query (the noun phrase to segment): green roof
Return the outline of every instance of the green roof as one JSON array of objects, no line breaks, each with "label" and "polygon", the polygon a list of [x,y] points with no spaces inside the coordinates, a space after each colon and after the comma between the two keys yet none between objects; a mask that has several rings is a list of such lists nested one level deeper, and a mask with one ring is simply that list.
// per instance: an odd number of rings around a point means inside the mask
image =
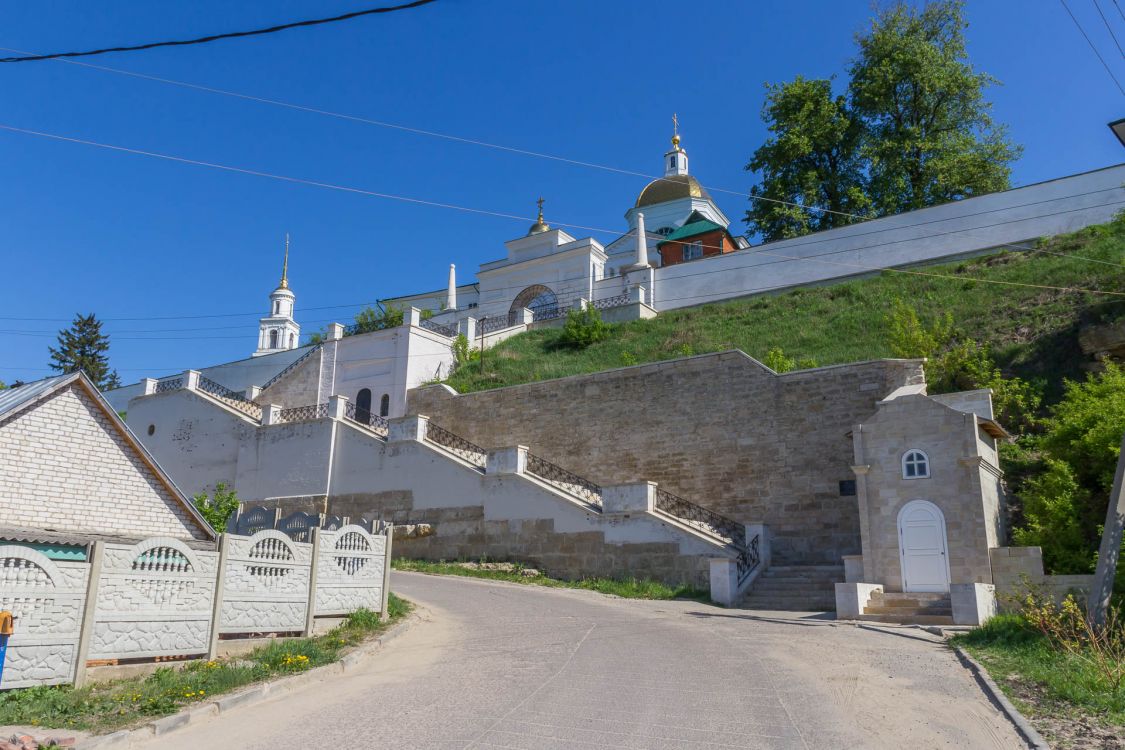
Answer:
[{"label": "green roof", "polygon": [[722,226],[709,220],[704,219],[685,224],[664,238],[660,243],[671,241],[679,240],[693,236],[717,230],[724,230]]}]

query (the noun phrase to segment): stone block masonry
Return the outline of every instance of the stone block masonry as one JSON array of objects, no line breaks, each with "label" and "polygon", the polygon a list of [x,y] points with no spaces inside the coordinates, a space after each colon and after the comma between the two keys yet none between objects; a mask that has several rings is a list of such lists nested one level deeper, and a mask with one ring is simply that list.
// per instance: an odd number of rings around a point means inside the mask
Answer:
[{"label": "stone block masonry", "polygon": [[840,482],[853,478],[850,430],[876,412],[876,402],[899,387],[925,382],[920,360],[884,360],[779,374],[737,350],[459,395],[445,386],[427,386],[408,393],[408,413],[429,415],[432,421],[487,448],[526,444],[537,454],[605,485],[652,480],[671,492],[743,523],[766,523],[770,528],[776,564],[838,563],[843,555],[860,554],[860,530],[855,496],[842,496]]}]

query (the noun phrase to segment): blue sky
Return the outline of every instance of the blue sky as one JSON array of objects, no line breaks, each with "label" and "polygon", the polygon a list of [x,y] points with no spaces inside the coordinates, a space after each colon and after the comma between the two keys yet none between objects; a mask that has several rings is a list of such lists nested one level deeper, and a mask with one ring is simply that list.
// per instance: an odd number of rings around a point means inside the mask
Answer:
[{"label": "blue sky", "polygon": [[[514,220],[399,202],[0,131],[0,380],[31,379],[47,375],[48,345],[76,312],[96,312],[112,337],[111,362],[125,381],[240,358],[255,347],[257,323],[278,276],[285,232],[292,234],[290,277],[304,331],[353,316],[356,303],[444,286],[448,263],[456,262],[463,283],[479,264],[503,256],[502,242],[524,233],[542,193],[548,221],[617,230],[645,179],[412,134],[55,62],[0,65],[1,124],[316,181],[528,217]],[[658,173],[676,111],[695,175],[706,185],[744,192],[754,182],[743,166],[766,134],[759,117],[764,83],[842,73],[854,50],[852,35],[866,26],[871,13],[868,1],[673,2],[662,0],[443,0],[420,10],[250,39],[92,58],[88,62],[647,173]],[[1125,101],[1059,4],[1048,0],[991,0],[970,3],[968,37],[973,64],[1004,82],[990,92],[996,116],[1026,148],[1013,180],[1024,184],[1121,162],[1122,149],[1105,124],[1125,115]],[[369,7],[374,0],[161,3],[47,1],[6,5],[0,47],[47,52],[199,35]],[[1068,0],[1079,19],[1124,82],[1125,69],[1091,0]],[[731,217],[742,218],[746,200],[717,192],[716,199]],[[1110,2],[1101,2],[1120,39],[1125,40],[1125,21]]]}]

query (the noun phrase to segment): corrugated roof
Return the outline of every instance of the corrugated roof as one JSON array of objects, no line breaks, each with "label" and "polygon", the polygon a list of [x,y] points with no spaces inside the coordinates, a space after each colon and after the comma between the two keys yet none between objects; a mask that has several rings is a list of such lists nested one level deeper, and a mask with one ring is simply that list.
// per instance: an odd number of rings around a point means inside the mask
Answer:
[{"label": "corrugated roof", "polygon": [[37,399],[44,394],[67,381],[76,377],[77,373],[70,373],[28,383],[15,388],[0,390],[0,418]]},{"label": "corrugated roof", "polygon": [[709,220],[704,219],[697,221],[685,224],[665,237],[659,244],[682,239],[704,233],[724,229],[721,225]]}]

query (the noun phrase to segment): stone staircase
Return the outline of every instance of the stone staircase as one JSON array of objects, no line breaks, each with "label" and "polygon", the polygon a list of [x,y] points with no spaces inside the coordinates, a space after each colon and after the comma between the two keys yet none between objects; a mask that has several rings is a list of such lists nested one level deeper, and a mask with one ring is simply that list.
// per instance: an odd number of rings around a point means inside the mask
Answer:
[{"label": "stone staircase", "polygon": [[951,601],[948,593],[890,593],[876,592],[870,598],[861,615],[857,619],[864,621],[906,624],[933,625],[953,625]]},{"label": "stone staircase", "polygon": [[763,572],[747,592],[738,606],[748,609],[784,611],[835,611],[835,594],[834,583],[844,581],[844,566],[834,565],[817,565],[801,566],[773,565]]}]

